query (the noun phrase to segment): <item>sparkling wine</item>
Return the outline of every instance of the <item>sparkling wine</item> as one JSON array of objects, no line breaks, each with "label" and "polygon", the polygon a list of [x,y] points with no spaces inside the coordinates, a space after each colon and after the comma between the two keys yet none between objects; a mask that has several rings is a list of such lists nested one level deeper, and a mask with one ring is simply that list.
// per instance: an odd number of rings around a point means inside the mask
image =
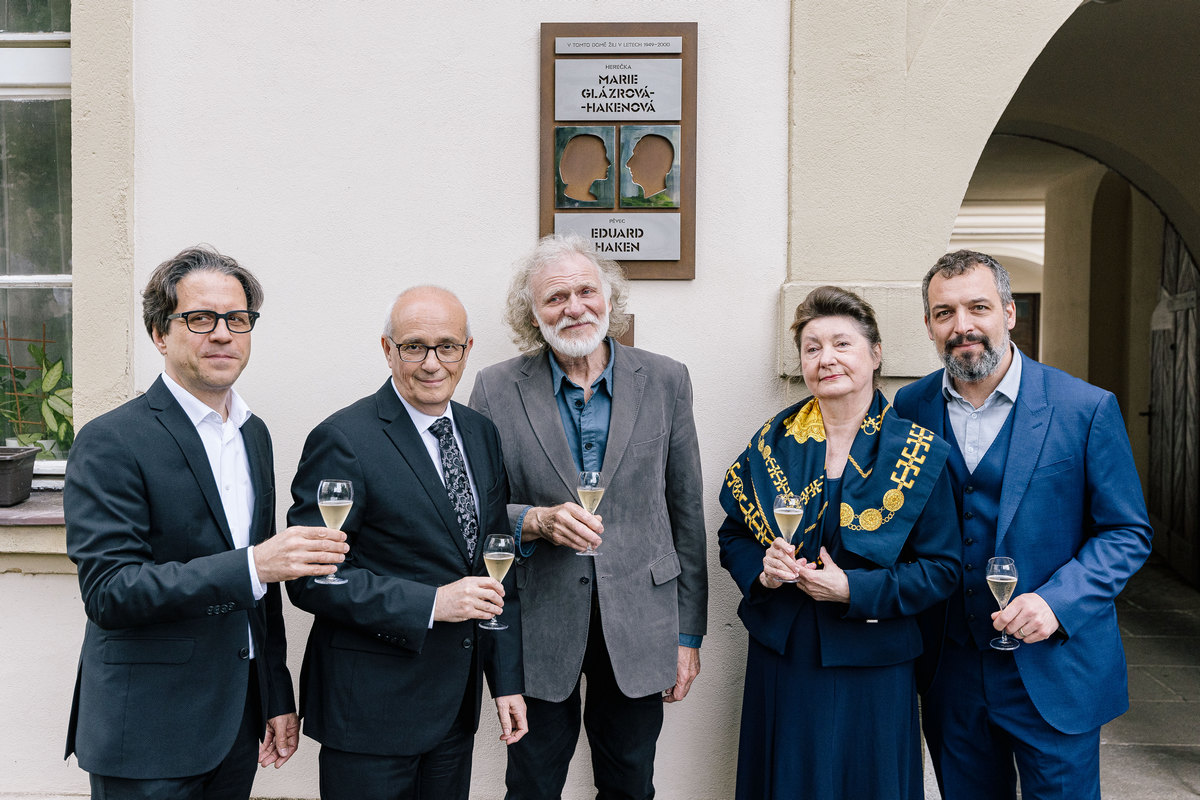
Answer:
[{"label": "sparkling wine", "polygon": [[605,488],[584,488],[582,487],[577,490],[581,504],[589,513],[594,513],[605,492]]},{"label": "sparkling wine", "polygon": [[791,540],[803,516],[803,508],[788,508],[775,508],[774,513],[775,519],[783,536],[787,541]]},{"label": "sparkling wine", "polygon": [[987,578],[988,585],[1000,608],[1003,610],[1009,601],[1015,589],[1017,582],[1017,577],[1001,575],[992,575]]},{"label": "sparkling wine", "polygon": [[513,553],[492,552],[484,553],[484,561],[488,574],[495,580],[502,582],[508,571],[514,558]]},{"label": "sparkling wine", "polygon": [[352,501],[336,501],[334,502],[320,502],[318,505],[321,515],[327,527],[336,530],[340,530],[352,506]]}]

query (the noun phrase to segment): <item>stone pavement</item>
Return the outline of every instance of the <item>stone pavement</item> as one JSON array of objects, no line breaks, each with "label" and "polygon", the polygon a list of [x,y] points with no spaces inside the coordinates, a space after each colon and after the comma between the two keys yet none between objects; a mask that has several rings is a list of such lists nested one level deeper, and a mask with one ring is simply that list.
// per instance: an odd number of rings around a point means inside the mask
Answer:
[{"label": "stone pavement", "polygon": [[[1172,800],[1200,797],[1200,594],[1169,571],[1164,560],[1154,555],[1127,585],[1117,602],[1118,617],[1129,667],[1130,711],[1102,728],[1101,742],[1102,789],[1105,800]],[[926,799],[936,800],[940,797],[926,758]]]}]

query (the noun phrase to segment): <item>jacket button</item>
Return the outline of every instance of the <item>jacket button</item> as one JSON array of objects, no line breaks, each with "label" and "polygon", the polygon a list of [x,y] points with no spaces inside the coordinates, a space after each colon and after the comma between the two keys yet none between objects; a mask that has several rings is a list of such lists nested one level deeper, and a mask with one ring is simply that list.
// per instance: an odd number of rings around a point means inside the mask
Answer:
[{"label": "jacket button", "polygon": [[965,595],[968,597],[973,597],[976,591],[972,588],[967,588],[965,591]]},{"label": "jacket button", "polygon": [[590,579],[587,577],[582,577],[578,580],[581,585],[587,585],[590,583]]},{"label": "jacket button", "polygon": [[473,643],[471,638],[467,638],[463,640],[462,645],[464,649],[470,649]]},{"label": "jacket button", "polygon": [[976,618],[977,617],[973,614],[969,614],[967,617],[967,621],[970,622],[974,622]]},{"label": "jacket button", "polygon": [[964,544],[968,546],[973,545],[976,541],[972,538],[969,538],[965,539]]},{"label": "jacket button", "polygon": [[974,489],[973,485],[966,485],[964,488],[964,492],[970,494],[968,493],[973,493]]},{"label": "jacket button", "polygon": [[968,563],[964,565],[964,570],[965,570],[969,572],[973,570],[974,569],[974,565],[970,563]]},{"label": "jacket button", "polygon": [[250,652],[248,647],[244,647],[238,650],[238,655],[241,660],[245,660],[249,658]]},{"label": "jacket button", "polygon": [[973,519],[974,515],[972,511],[968,511],[964,513],[964,519],[969,520]]}]

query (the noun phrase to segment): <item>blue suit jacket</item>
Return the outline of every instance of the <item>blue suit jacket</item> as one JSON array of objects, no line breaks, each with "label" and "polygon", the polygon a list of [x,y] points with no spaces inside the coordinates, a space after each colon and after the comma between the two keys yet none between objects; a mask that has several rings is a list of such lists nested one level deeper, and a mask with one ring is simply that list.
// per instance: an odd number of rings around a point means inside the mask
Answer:
[{"label": "blue suit jacket", "polygon": [[[1036,592],[1052,607],[1066,636],[1021,646],[1013,655],[1026,690],[1045,721],[1065,734],[1093,730],[1128,710],[1127,673],[1114,604],[1115,598],[1149,554],[1152,531],[1120,410],[1113,394],[1025,357],[1001,494],[995,553],[1015,559],[1020,577],[1015,593]],[[898,413],[947,438],[941,370],[897,392],[894,405]],[[935,668],[946,614],[943,604],[926,628],[929,673]]]}]

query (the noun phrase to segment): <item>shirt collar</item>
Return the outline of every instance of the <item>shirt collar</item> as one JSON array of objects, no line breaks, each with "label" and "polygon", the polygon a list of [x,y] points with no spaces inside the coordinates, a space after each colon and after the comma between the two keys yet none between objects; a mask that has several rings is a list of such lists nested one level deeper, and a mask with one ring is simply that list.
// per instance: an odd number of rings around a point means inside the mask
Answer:
[{"label": "shirt collar", "polygon": [[454,428],[454,418],[452,410],[452,403],[448,401],[444,413],[435,416],[431,416],[415,408],[401,395],[396,386],[393,378],[390,382],[394,391],[408,413],[419,434],[423,434],[438,419],[444,417],[450,420]]},{"label": "shirt collar", "polygon": [[[223,424],[219,413],[190,393],[164,372],[161,377],[165,385],[182,408],[193,425],[197,427],[212,415],[218,424]],[[245,402],[236,391],[230,388],[227,412],[227,419],[239,428],[248,420],[252,413]]]},{"label": "shirt collar", "polygon": [[[1019,390],[1022,371],[1022,358],[1018,347],[1010,342],[1013,358],[1006,373],[991,395],[985,400],[985,405],[993,400],[997,394],[1004,396],[1011,403],[1015,403]],[[942,382],[942,394],[947,399],[965,399],[954,387],[948,372],[943,369]]]},{"label": "shirt collar", "polygon": [[[612,337],[605,337],[609,347],[609,358],[604,370],[593,383],[591,388],[595,389],[603,382],[606,388],[611,389],[616,348]],[[558,363],[552,351],[548,349],[547,354],[552,374],[552,383],[555,388],[556,395],[562,391],[564,380],[573,384]]]}]

